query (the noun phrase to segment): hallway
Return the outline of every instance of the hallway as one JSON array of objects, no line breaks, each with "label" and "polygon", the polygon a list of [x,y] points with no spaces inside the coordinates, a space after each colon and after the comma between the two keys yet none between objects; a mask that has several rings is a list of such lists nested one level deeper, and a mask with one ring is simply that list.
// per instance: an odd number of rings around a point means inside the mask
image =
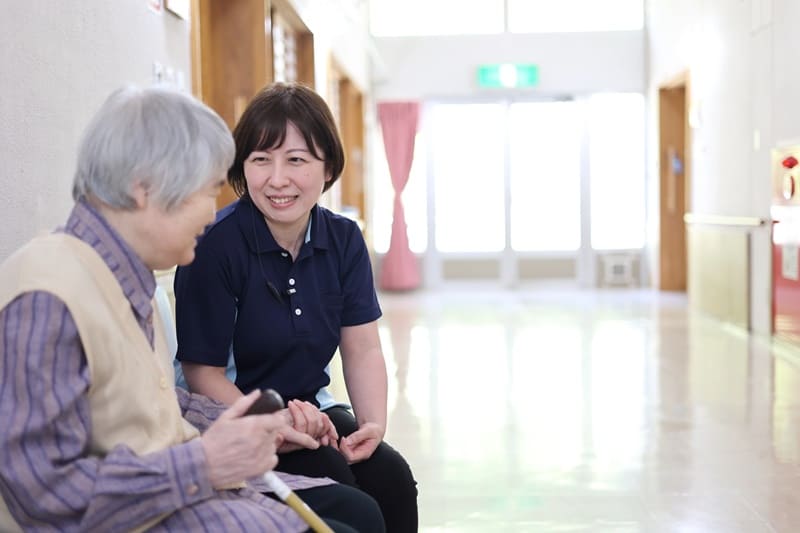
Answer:
[{"label": "hallway", "polygon": [[767,343],[687,310],[685,295],[648,291],[583,291],[568,289],[502,291],[475,289],[380,295],[384,313],[381,331],[390,379],[388,441],[405,454],[419,480],[421,532],[549,532],[554,531],[751,533],[796,531],[800,522],[800,415],[796,409],[800,388],[799,369],[784,357],[773,357]]}]

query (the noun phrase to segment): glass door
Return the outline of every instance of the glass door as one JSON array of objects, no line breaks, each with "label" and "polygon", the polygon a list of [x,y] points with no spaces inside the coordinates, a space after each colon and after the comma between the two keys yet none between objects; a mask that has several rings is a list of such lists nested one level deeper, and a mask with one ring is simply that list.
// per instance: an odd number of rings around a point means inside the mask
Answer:
[{"label": "glass door", "polygon": [[432,212],[430,232],[434,246],[429,252],[427,275],[440,281],[475,280],[498,281],[511,286],[526,278],[553,277],[575,278],[575,262],[581,243],[581,173],[583,128],[579,106],[576,102],[495,102],[491,103],[442,103],[432,107],[426,129],[430,145],[428,168],[432,183]]},{"label": "glass door", "polygon": [[[409,182],[403,194],[411,250],[423,256],[425,283],[429,288],[444,282],[485,281],[512,287],[530,282],[562,281],[585,286],[600,285],[610,256],[640,265],[645,239],[646,211],[644,165],[644,98],[638,93],[598,94],[569,101],[430,102],[425,107]],[[392,195],[387,169],[378,168],[375,190],[375,248],[378,253],[386,252],[390,235]]]}]

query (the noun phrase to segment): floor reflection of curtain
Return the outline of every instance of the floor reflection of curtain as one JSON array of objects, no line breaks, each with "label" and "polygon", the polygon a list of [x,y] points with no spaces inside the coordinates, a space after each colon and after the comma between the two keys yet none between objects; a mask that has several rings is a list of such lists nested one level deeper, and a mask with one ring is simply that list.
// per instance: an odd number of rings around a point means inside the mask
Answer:
[{"label": "floor reflection of curtain", "polygon": [[382,129],[384,144],[394,192],[393,222],[389,249],[382,262],[380,280],[380,287],[385,290],[407,290],[416,288],[421,284],[419,266],[416,258],[409,248],[407,229],[402,201],[402,193],[408,179],[413,159],[415,137],[417,129],[419,113],[419,104],[415,102],[385,102],[378,104],[378,114]]}]

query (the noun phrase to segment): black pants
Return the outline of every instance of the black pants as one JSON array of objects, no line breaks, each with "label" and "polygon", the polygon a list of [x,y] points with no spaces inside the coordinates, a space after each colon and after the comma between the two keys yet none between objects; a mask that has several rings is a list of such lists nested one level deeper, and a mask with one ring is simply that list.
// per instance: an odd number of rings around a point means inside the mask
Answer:
[{"label": "black pants", "polygon": [[[352,487],[340,484],[336,484],[294,491],[298,496],[328,525],[337,533],[384,533],[383,519],[379,507],[373,498],[363,492]],[[278,500],[277,496],[273,493],[266,493],[272,498]]]},{"label": "black pants", "polygon": [[[409,466],[403,457],[387,443],[382,442],[370,458],[362,462],[350,465],[338,451],[329,446],[320,447],[316,450],[301,450],[279,455],[278,471],[315,477],[328,477],[340,483],[361,489],[375,499],[380,507],[388,533],[416,533],[418,528],[417,491],[416,484]],[[346,409],[335,407],[325,411],[332,421],[341,437],[347,436],[357,429],[357,422],[351,413]]]}]

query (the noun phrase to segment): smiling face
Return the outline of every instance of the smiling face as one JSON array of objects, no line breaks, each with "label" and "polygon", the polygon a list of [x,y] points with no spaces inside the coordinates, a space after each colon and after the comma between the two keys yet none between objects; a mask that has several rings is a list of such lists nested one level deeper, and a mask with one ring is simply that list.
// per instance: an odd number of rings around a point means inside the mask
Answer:
[{"label": "smiling face", "polygon": [[[318,201],[330,176],[326,175],[325,162],[314,157],[303,137],[293,123],[289,122],[286,129],[286,135],[282,144],[263,151],[254,151],[245,159],[243,167],[249,196],[264,216],[273,234],[290,235],[298,235],[305,231],[310,211]],[[322,154],[318,147],[316,153]]]}]

